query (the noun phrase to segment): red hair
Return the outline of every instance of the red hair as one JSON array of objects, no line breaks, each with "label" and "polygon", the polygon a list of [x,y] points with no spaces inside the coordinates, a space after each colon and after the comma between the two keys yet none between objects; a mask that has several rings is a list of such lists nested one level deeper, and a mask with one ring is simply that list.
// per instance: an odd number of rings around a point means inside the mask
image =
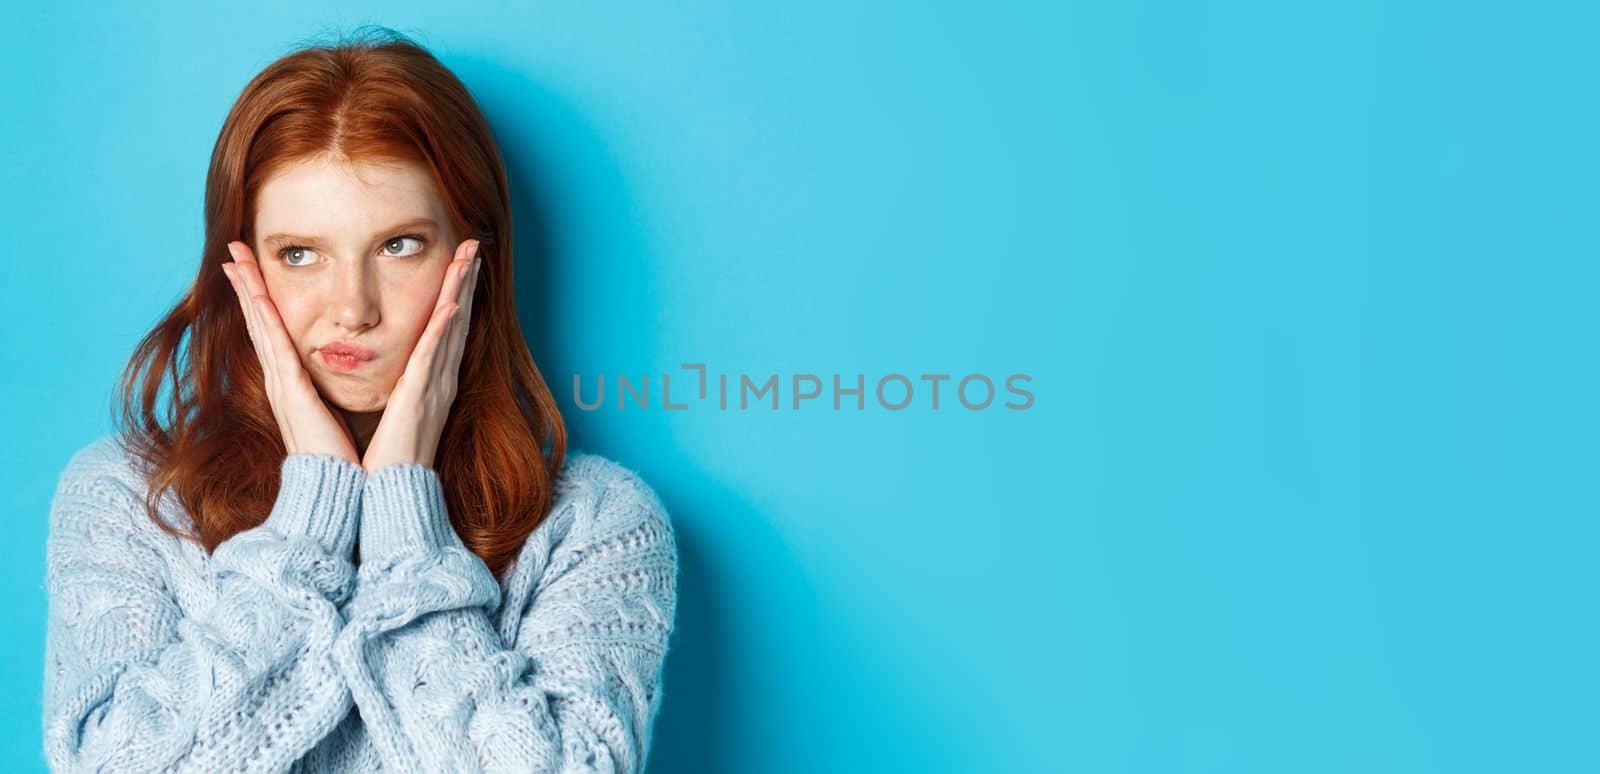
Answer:
[{"label": "red hair", "polygon": [[[119,382],[113,405],[121,447],[148,469],[147,513],[164,531],[202,544],[208,552],[233,535],[263,522],[275,502],[285,450],[239,305],[222,269],[230,240],[253,244],[254,198],[276,168],[323,153],[358,160],[412,160],[431,170],[458,236],[481,240],[482,266],[454,404],[443,429],[434,466],[443,485],[451,521],[464,543],[499,577],[546,514],[565,453],[565,428],[554,398],[528,351],[514,308],[510,197],[504,164],[487,123],[464,84],[427,50],[398,33],[379,27],[379,33],[303,48],[272,62],[244,87],[221,128],[212,154],[205,192],[205,239],[198,274],[186,294],[139,343]],[[196,531],[180,532],[160,518],[156,505],[169,487],[195,523]]]}]

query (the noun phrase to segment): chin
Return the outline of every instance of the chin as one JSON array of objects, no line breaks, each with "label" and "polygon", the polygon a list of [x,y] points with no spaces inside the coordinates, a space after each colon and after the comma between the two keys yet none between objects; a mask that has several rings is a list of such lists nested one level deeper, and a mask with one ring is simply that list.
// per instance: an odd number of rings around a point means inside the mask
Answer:
[{"label": "chin", "polygon": [[322,392],[327,402],[346,412],[355,413],[367,413],[380,412],[387,406],[388,392],[377,394],[355,390],[346,387]]}]

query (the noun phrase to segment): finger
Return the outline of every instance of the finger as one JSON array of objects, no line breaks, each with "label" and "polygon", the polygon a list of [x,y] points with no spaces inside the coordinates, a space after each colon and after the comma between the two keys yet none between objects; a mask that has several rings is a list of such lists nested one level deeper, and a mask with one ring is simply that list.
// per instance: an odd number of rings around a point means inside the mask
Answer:
[{"label": "finger", "polygon": [[452,260],[445,273],[436,302],[436,311],[444,307],[453,301],[459,305],[460,301],[459,297],[466,270],[471,268],[472,246],[475,240],[467,240],[458,245],[454,252]]},{"label": "finger", "polygon": [[461,287],[457,291],[456,302],[466,310],[473,292],[473,281],[476,275],[477,269],[481,262],[477,258],[478,248],[477,240],[471,240],[472,244],[464,253],[464,258],[468,263],[466,268],[462,273]]},{"label": "finger", "polygon": [[408,360],[407,365],[396,386],[396,392],[406,392],[409,399],[411,390],[423,390],[431,381],[435,357],[444,331],[459,308],[452,301],[436,308]]},{"label": "finger", "polygon": [[272,361],[281,369],[280,374],[292,374],[300,366],[295,347],[267,290],[260,268],[248,246],[235,241],[236,250],[235,255],[255,303],[260,331],[265,339]]},{"label": "finger", "polygon": [[256,311],[253,302],[252,286],[243,265],[240,261],[241,253],[236,251],[231,242],[228,249],[235,260],[231,263],[223,265],[241,300],[241,307],[246,315],[246,319],[253,341],[257,342],[257,349],[264,354],[264,344],[259,343],[260,339]]},{"label": "finger", "polygon": [[453,383],[459,373],[460,364],[466,341],[470,333],[476,290],[481,276],[483,261],[475,256],[473,262],[470,276],[464,284],[460,310],[452,321],[445,355],[439,360],[442,371],[441,377],[448,379]]},{"label": "finger", "polygon": [[274,304],[264,291],[256,297],[258,316],[266,331],[270,343],[269,347],[280,377],[289,377],[299,383],[298,375],[304,372],[296,349]]},{"label": "finger", "polygon": [[427,364],[430,380],[436,382],[443,378],[447,368],[446,363],[453,350],[453,343],[460,335],[464,322],[466,307],[471,297],[473,284],[472,277],[478,262],[476,258],[479,242],[471,239],[464,241],[458,246],[445,283],[441,289],[441,306],[447,297],[453,298],[457,309],[439,334],[443,344],[434,348],[435,355]]},{"label": "finger", "polygon": [[273,373],[266,359],[264,351],[260,345],[256,344],[257,339],[255,316],[249,296],[238,276],[238,267],[232,262],[223,264],[223,269],[238,299],[249,337],[263,375],[263,379],[269,401],[273,406],[273,414],[276,419],[280,436],[288,448],[295,448],[291,430],[278,409]]},{"label": "finger", "polygon": [[247,336],[251,339],[252,348],[264,373],[268,366],[262,346],[257,343],[258,339],[256,328],[255,316],[250,299],[238,274],[237,267],[231,263],[224,263],[223,269],[236,295],[247,331]]},{"label": "finger", "polygon": [[262,367],[264,381],[270,395],[275,394],[278,381],[272,345],[261,318],[259,301],[254,273],[249,270],[255,267],[248,263],[253,257],[246,246],[239,242],[230,242],[227,247],[235,260],[232,267],[232,276],[241,295],[247,319],[248,329]]}]

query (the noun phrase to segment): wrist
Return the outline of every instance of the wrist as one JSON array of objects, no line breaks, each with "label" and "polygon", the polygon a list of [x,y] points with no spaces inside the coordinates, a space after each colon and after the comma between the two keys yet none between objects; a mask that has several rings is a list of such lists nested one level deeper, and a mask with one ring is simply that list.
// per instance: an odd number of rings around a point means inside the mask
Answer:
[{"label": "wrist", "polygon": [[364,562],[398,553],[428,551],[446,547],[465,547],[450,522],[441,480],[436,471],[426,465],[408,462],[383,465],[367,475],[362,494],[359,538]]},{"label": "wrist", "polygon": [[297,452],[288,455],[281,464],[279,493],[264,525],[285,536],[306,535],[318,541],[330,554],[349,557],[357,537],[363,491],[367,476],[360,466],[339,455]]}]

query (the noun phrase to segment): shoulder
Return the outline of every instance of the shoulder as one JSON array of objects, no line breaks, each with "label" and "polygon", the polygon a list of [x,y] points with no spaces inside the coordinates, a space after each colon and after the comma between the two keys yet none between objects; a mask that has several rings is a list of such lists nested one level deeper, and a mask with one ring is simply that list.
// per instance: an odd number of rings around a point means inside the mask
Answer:
[{"label": "shoulder", "polygon": [[[146,526],[152,527],[145,509],[148,475],[142,471],[117,434],[106,434],[89,441],[72,453],[57,479],[51,512],[51,527],[56,530],[63,521],[90,518],[104,523],[109,515],[118,520],[130,520],[129,528],[142,532]],[[167,514],[172,504],[170,499],[163,498],[160,511]]]},{"label": "shoulder", "polygon": [[623,569],[649,569],[664,574],[677,574],[677,543],[667,509],[656,492],[638,473],[606,457],[569,449],[555,480],[554,497],[544,519],[523,544],[515,585],[538,585],[542,588],[561,577],[597,577]]},{"label": "shoulder", "polygon": [[627,529],[646,522],[670,530],[670,520],[664,504],[654,488],[647,484],[640,474],[618,462],[597,454],[578,450],[567,453],[555,485],[555,503],[575,510],[575,526],[591,532],[603,533]]},{"label": "shoulder", "polygon": [[127,494],[139,491],[145,486],[142,477],[136,473],[130,457],[124,450],[116,434],[107,434],[94,439],[79,448],[70,456],[57,481],[56,494],[58,498],[71,494],[120,499]]},{"label": "shoulder", "polygon": [[516,572],[508,580],[505,611],[526,622],[519,625],[518,643],[539,649],[571,638],[574,632],[592,632],[608,637],[637,637],[656,648],[674,621],[679,563],[674,528],[662,499],[638,472],[598,454],[569,450],[555,482],[553,503],[545,519],[527,539]]}]

